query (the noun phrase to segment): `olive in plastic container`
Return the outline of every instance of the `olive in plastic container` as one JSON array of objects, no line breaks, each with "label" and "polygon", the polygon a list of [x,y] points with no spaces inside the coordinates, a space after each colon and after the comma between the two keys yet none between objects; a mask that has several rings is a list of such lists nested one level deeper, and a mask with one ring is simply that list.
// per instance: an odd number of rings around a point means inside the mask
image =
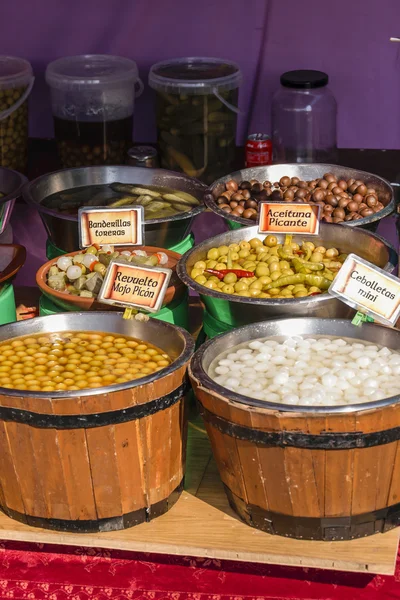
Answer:
[{"label": "olive in plastic container", "polygon": [[29,62],[21,58],[8,56],[0,56],[0,166],[9,168],[24,173],[27,167],[28,131],[28,99],[34,83],[33,71]]},{"label": "olive in plastic container", "polygon": [[96,165],[125,164],[127,150],[132,146],[132,133],[135,98],[141,94],[143,85],[139,77],[136,63],[130,59],[108,55],[82,55],[62,58],[48,64],[46,71],[46,79],[51,91],[51,100],[56,140],[62,166],[66,168]]},{"label": "olive in plastic container", "polygon": [[230,61],[214,58],[195,57],[176,59],[160,62],[152,66],[149,75],[149,86],[156,90],[156,113],[158,136],[162,167],[183,172],[209,184],[229,171],[234,161],[238,107],[238,90],[242,80],[242,75],[238,65]]}]

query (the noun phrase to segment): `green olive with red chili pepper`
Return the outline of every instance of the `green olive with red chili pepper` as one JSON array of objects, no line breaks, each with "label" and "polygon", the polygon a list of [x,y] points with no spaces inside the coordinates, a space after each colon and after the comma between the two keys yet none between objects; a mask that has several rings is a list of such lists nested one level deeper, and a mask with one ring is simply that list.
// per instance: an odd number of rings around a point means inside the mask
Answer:
[{"label": "green olive with red chili pepper", "polygon": [[292,235],[287,235],[283,243],[278,243],[276,236],[270,235],[264,239],[254,238],[248,241],[243,240],[238,243],[211,248],[203,259],[196,261],[190,272],[191,277],[200,285],[230,295],[259,298],[280,298],[284,299],[299,298],[324,293],[329,287],[347,256],[335,248],[326,248],[307,241],[300,244],[292,241]]}]

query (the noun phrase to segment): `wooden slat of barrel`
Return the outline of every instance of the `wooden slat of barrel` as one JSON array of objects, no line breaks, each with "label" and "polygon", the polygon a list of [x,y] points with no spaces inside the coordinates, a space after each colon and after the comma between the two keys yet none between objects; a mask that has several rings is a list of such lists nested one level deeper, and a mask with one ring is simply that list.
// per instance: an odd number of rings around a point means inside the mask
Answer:
[{"label": "wooden slat of barrel", "polygon": [[170,492],[169,477],[169,462],[165,462],[170,453],[170,436],[177,433],[171,429],[171,407],[165,410],[160,411],[150,417],[146,417],[142,419],[143,425],[146,421],[146,464],[149,471],[148,482],[148,487],[149,491],[148,496],[150,505],[156,504],[160,500],[169,496]]},{"label": "wooden slat of barrel", "polygon": [[[287,475],[285,467],[285,457],[283,448],[274,447],[268,448],[258,444],[258,454],[263,484],[264,482],[265,495],[268,499],[268,510],[275,512],[282,512],[289,515],[293,514],[292,502],[287,482]],[[273,431],[279,431],[280,426],[279,421],[279,413],[276,411],[258,411],[252,410],[252,425],[255,429]],[[246,407],[240,407],[235,405],[231,410],[236,419],[240,413],[246,412]],[[270,485],[270,481],[274,481],[274,485]],[[267,509],[267,506],[260,507]]]},{"label": "wooden slat of barrel", "polygon": [[[256,483],[260,475],[260,449],[253,444],[245,440],[236,439],[236,444],[240,460],[240,466],[249,504],[256,506],[264,507],[269,511],[269,503],[265,485],[257,485]],[[241,411],[236,411],[238,422],[243,425],[249,427],[254,427],[253,418],[253,412]]]},{"label": "wooden slat of barrel", "polygon": [[[34,455],[30,433],[30,426],[12,422],[7,422],[5,425],[7,436],[9,440],[11,454],[21,491],[25,512],[31,515],[39,515],[48,518],[47,508],[43,493],[41,476],[39,476],[38,467]],[[14,502],[8,507],[14,510]]]},{"label": "wooden slat of barrel", "polygon": [[6,430],[6,425],[4,422],[0,422],[0,481],[2,492],[2,506],[13,506],[15,510],[21,513],[25,513],[25,509],[22,498],[16,471],[11,455],[9,441]]},{"label": "wooden slat of barrel", "polygon": [[182,456],[181,445],[181,435],[185,432],[181,429],[185,426],[184,420],[185,404],[183,401],[182,403],[178,403],[170,407],[170,416],[171,436],[169,442],[169,457],[168,466],[164,464],[164,468],[168,471],[169,493],[171,493],[179,484],[183,478],[184,472],[185,457]]},{"label": "wooden slat of barrel", "polygon": [[400,502],[400,442],[396,442],[396,451],[393,468],[393,472],[392,479],[390,485],[388,500],[388,504],[391,505]]},{"label": "wooden slat of barrel", "polygon": [[[64,475],[61,469],[53,469],[54,462],[59,460],[60,455],[57,440],[57,430],[51,429],[42,430],[37,428],[30,427],[29,430],[37,475],[41,482],[41,486],[46,507],[46,513],[42,516],[48,518],[51,516],[58,519],[71,519],[67,492]],[[34,412],[39,410],[44,414],[52,414],[52,406],[51,399],[41,398],[36,399],[38,402],[28,396],[25,400],[25,409]],[[43,474],[47,480],[44,481]],[[40,464],[40,468],[36,467]]]},{"label": "wooden slat of barrel", "polygon": [[131,421],[133,422],[121,423],[114,427],[115,444],[117,456],[117,464],[119,483],[121,490],[121,496],[122,514],[125,514],[142,509],[146,505],[146,501],[143,468],[144,470],[144,461],[140,453],[141,447],[139,436],[139,430],[140,426],[139,421]]},{"label": "wooden slat of barrel", "polygon": [[[376,510],[377,489],[381,484],[378,478],[379,474],[379,460],[380,458],[379,447],[370,447],[372,448],[354,449],[353,493],[351,510],[352,514],[359,514],[371,512]],[[376,431],[382,427],[382,412],[377,413],[373,411],[369,411],[364,414],[360,413],[356,417],[355,430],[367,433]],[[385,452],[389,449],[385,447]]]},{"label": "wooden slat of barrel", "polygon": [[[286,476],[286,483],[289,493],[292,506],[291,515],[298,516],[304,514],[314,517],[319,517],[320,505],[318,497],[318,490],[315,479],[312,453],[307,449],[295,448],[289,447],[284,449],[283,457]],[[308,425],[306,416],[296,415],[289,413],[278,413],[279,424],[282,431],[300,431],[306,433],[308,432]]]},{"label": "wooden slat of barrel", "polygon": [[[334,517],[339,517],[351,515],[351,511],[353,488],[353,481],[349,474],[353,473],[354,465],[354,450],[335,450],[326,452],[325,457],[326,478],[325,481],[325,516]],[[345,432],[352,432],[356,431],[356,423],[354,414],[350,413],[343,415],[329,415],[326,419],[326,431]]]},{"label": "wooden slat of barrel", "polygon": [[[235,439],[221,433],[215,428],[211,427],[206,424],[207,430],[212,446],[214,455],[218,464],[222,464],[224,468],[220,472],[221,478],[224,484],[236,495],[243,499],[247,502],[246,488],[244,483],[240,466],[240,459],[237,448]],[[212,413],[222,416],[229,420],[231,417],[229,409],[225,403],[217,403],[211,394],[202,391],[196,392],[204,407]]]},{"label": "wooden slat of barrel", "polygon": [[[390,487],[393,475],[393,470],[395,462],[396,451],[398,442],[393,442],[384,446],[379,446],[375,447],[376,453],[376,458],[378,462],[376,489],[375,510],[381,509],[389,504],[394,504],[400,500],[392,502],[388,502]],[[377,423],[378,430],[388,430],[395,426],[399,426],[400,422],[400,413],[392,407],[388,407],[385,411],[381,411],[379,415],[379,419]]]},{"label": "wooden slat of barrel", "polygon": [[[91,473],[85,429],[57,429],[57,441],[59,450],[60,464],[63,471],[69,506],[71,520],[94,520],[98,518],[94,499],[91,478]],[[75,399],[65,397],[63,402],[52,400],[53,413],[58,415],[81,414],[81,397]]]},{"label": "wooden slat of barrel", "polygon": [[[316,516],[323,517],[325,516],[325,496],[326,474],[326,467],[325,450],[320,449],[318,450],[310,450],[310,453],[312,461],[319,506],[319,510]],[[319,435],[322,431],[326,431],[326,420],[324,416],[319,417],[313,417],[311,418],[307,417],[307,422],[306,431],[311,434]]]},{"label": "wooden slat of barrel", "polygon": [[37,514],[43,518],[72,519],[69,507],[69,503],[64,474],[61,469],[54,469],[54,463],[60,459],[60,455],[57,438],[57,431],[49,429],[45,430],[41,430],[30,427],[29,432],[31,440],[34,466],[38,480],[43,494],[43,498],[45,506],[45,513],[41,514],[36,510],[33,514]]}]

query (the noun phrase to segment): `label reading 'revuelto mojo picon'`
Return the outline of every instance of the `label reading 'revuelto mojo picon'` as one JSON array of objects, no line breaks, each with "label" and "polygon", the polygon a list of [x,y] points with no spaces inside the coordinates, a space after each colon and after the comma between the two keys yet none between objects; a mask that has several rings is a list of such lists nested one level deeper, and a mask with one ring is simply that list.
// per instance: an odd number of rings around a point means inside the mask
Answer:
[{"label": "label reading 'revuelto mojo picon'", "polygon": [[81,208],[78,212],[80,247],[85,248],[94,244],[103,245],[107,244],[119,246],[134,246],[143,244],[143,230],[144,210],[142,206],[114,208],[94,207],[96,208]]},{"label": "label reading 'revuelto mojo picon'", "polygon": [[140,308],[149,312],[157,312],[162,306],[163,300],[168,287],[172,271],[161,267],[142,267],[132,264],[123,263],[116,260],[111,262],[104,279],[102,286],[98,295],[98,301],[107,304],[124,307]]},{"label": "label reading 'revuelto mojo picon'", "polygon": [[386,272],[365,260],[351,253],[347,258],[329,289],[329,293],[356,309],[387,325],[394,325],[400,314],[400,279]]},{"label": "label reading 'revuelto mojo picon'", "polygon": [[283,233],[291,234],[300,233],[310,235],[317,235],[319,231],[319,217],[320,207],[317,205],[294,203],[277,203],[261,202],[259,212],[259,233]]}]

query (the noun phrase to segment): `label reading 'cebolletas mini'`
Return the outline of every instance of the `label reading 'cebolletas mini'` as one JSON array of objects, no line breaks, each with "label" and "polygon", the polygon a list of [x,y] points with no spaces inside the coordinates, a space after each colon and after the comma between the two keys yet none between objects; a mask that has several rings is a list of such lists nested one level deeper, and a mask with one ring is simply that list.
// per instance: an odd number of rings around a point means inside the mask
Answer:
[{"label": "label reading 'cebolletas mini'", "polygon": [[261,202],[259,212],[259,233],[305,234],[310,235],[318,235],[319,229],[319,220],[320,206],[307,204],[293,203],[277,203]]},{"label": "label reading 'cebolletas mini'", "polygon": [[137,308],[150,312],[155,312],[159,311],[162,305],[165,294],[167,290],[172,271],[169,269],[158,267],[143,267],[116,261],[111,262],[107,271],[97,299],[100,302],[117,306]]},{"label": "label reading 'cebolletas mini'", "polygon": [[142,206],[114,208],[94,207],[96,208],[81,208],[78,212],[80,247],[85,248],[94,244],[101,245],[108,244],[118,246],[134,246],[143,244],[143,232],[144,210]]},{"label": "label reading 'cebolletas mini'", "polygon": [[329,293],[356,309],[384,324],[394,326],[400,314],[400,279],[388,273],[354,254],[350,253],[329,289]]}]

